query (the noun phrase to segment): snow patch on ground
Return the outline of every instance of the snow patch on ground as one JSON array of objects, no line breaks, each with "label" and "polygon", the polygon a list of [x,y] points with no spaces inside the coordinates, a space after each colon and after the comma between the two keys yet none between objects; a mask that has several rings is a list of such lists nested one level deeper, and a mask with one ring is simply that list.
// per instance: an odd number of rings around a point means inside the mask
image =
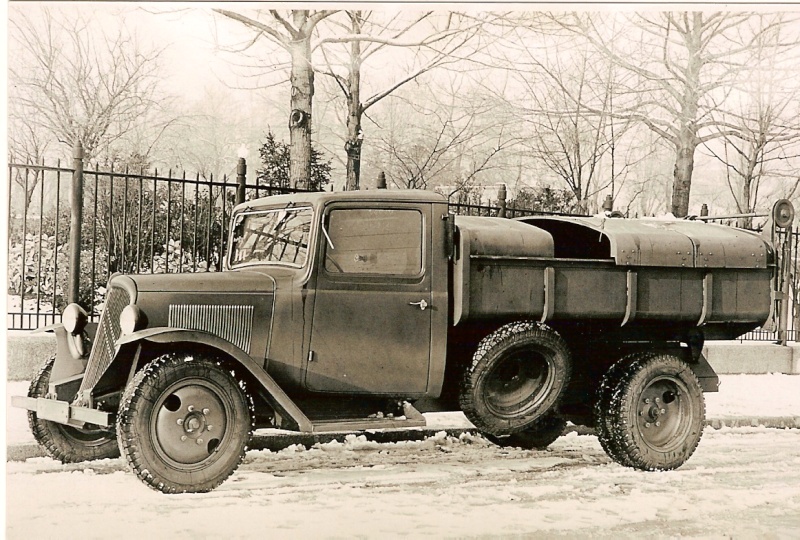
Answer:
[{"label": "snow patch on ground", "polygon": [[126,471],[122,459],[64,466],[43,458],[8,464],[8,539],[49,537],[59,531],[81,538],[193,538],[198,537],[253,538],[265,535],[276,538],[401,538],[451,538],[548,536],[574,538],[661,537],[793,537],[800,526],[800,430],[749,429],[707,429],[696,455],[679,470],[665,473],[635,471],[610,463],[594,437],[570,434],[559,439],[547,452],[500,449],[479,437],[451,437],[441,433],[424,441],[377,444],[355,435],[336,443],[321,444],[307,450],[292,446],[279,452],[251,451],[237,473],[213,493],[166,496],[148,489]]},{"label": "snow patch on ground", "polygon": [[[64,535],[77,538],[250,538],[268,536],[276,538],[473,538],[477,537],[632,538],[793,538],[800,529],[800,429],[708,428],[694,456],[678,470],[669,472],[640,472],[616,465],[605,455],[595,437],[568,433],[543,452],[499,448],[477,435],[449,436],[443,431],[423,441],[376,443],[359,434],[309,448],[294,445],[278,452],[249,451],[239,471],[212,493],[166,496],[145,487],[126,467],[123,459],[64,465],[45,457],[7,463],[7,539],[25,539]],[[800,416],[800,376],[783,375],[723,375],[720,393],[706,395],[708,417],[765,416]],[[7,436],[9,443],[32,441],[24,411],[8,408]],[[461,413],[425,414],[433,429],[470,426]],[[12,382],[7,384],[8,395],[25,395],[28,383]]]},{"label": "snow patch on ground", "polygon": [[800,375],[772,374],[764,375],[719,375],[721,386],[718,393],[705,393],[707,417],[732,417],[755,416],[759,417],[782,416],[800,416]]}]

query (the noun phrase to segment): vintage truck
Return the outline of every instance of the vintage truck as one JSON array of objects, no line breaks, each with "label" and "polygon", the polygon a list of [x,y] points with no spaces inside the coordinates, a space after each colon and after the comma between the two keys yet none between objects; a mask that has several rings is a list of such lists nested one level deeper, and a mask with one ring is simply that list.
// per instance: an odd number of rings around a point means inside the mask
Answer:
[{"label": "vintage truck", "polygon": [[57,334],[57,354],[45,362],[25,397],[14,398],[15,405],[27,408],[33,434],[51,457],[68,462],[124,455],[131,469],[150,487],[167,493],[210,491],[231,475],[242,460],[253,429],[270,427],[307,432],[336,432],[423,426],[423,410],[461,410],[484,436],[499,444],[543,449],[561,434],[567,421],[594,426],[605,451],[617,463],[640,469],[674,469],[691,457],[704,428],[704,391],[717,391],[718,378],[701,353],[704,339],[730,339],[766,323],[773,309],[776,255],[771,242],[752,232],[689,220],[638,220],[609,217],[530,217],[518,219],[452,216],[445,198],[431,192],[375,190],[274,196],[237,205],[233,214],[224,271],[216,273],[111,276],[100,322],[89,325],[86,312],[74,303],[63,311],[63,322],[46,329]]}]

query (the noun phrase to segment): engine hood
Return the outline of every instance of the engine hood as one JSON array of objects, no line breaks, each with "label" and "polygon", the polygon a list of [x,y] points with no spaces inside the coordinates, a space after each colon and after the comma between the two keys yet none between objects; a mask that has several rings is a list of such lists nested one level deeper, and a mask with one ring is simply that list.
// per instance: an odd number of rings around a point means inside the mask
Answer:
[{"label": "engine hood", "polygon": [[278,283],[291,278],[279,271],[273,277],[272,272],[260,270],[230,271],[214,273],[201,273],[115,276],[110,282],[111,288],[124,288],[135,293],[130,295],[131,301],[141,309],[147,320],[147,328],[169,327],[207,332],[232,343],[256,359],[263,359],[268,348],[272,327],[275,291]]},{"label": "engine hood", "polygon": [[169,293],[194,292],[212,294],[245,292],[251,294],[273,293],[276,285],[276,277],[265,271],[228,271],[228,272],[134,275],[125,276],[134,282],[136,289],[140,294],[158,292]]}]

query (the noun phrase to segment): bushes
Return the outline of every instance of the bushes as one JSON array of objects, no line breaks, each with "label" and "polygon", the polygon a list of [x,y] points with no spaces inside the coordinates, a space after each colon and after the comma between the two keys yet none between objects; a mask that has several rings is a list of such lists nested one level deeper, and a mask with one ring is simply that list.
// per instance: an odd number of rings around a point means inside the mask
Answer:
[{"label": "bushes", "polygon": [[[135,179],[101,177],[98,182],[88,182],[85,191],[81,248],[80,288],[78,302],[87,310],[97,311],[104,301],[107,277],[115,272],[167,273],[216,270],[221,260],[224,227],[222,221],[229,218],[234,201],[233,190],[199,188],[188,196],[180,185],[159,182],[155,196],[152,188]],[[10,222],[8,264],[8,295],[29,298],[39,297],[60,312],[66,304],[69,287],[69,256],[70,210],[62,205],[57,216],[54,206],[40,218],[14,219]]]},{"label": "bushes", "polygon": [[[66,306],[69,277],[69,252],[67,244],[57,244],[55,236],[43,234],[40,242],[38,234],[28,233],[24,243],[20,240],[9,245],[8,276],[8,294],[12,296],[23,296],[27,298],[38,297],[59,312]],[[93,309],[104,301],[105,276],[98,280],[97,273],[93,273],[92,250],[82,249],[81,254],[81,266],[79,303],[84,307]],[[105,268],[106,253],[99,251],[95,255],[94,265],[95,270],[99,267]],[[91,287],[93,274],[95,277],[94,294]]]}]

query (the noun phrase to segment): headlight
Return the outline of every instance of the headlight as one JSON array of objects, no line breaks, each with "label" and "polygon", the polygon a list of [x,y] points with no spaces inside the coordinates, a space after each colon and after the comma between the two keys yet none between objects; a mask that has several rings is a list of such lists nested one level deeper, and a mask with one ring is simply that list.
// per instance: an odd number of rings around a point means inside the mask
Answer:
[{"label": "headlight", "polygon": [[67,331],[74,335],[80,334],[84,329],[88,321],[88,315],[78,304],[72,303],[67,306],[62,313],[62,323]]},{"label": "headlight", "polygon": [[143,311],[137,305],[127,305],[120,314],[120,327],[122,335],[127,335],[146,327],[147,323],[147,318]]}]

